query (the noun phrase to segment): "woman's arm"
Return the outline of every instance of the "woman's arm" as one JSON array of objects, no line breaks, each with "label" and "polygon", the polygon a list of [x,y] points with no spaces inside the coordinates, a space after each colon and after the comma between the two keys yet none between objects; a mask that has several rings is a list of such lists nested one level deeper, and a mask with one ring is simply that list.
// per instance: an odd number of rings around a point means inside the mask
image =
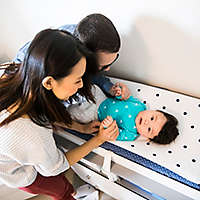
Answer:
[{"label": "woman's arm", "polygon": [[70,166],[74,164],[80,160],[88,154],[94,149],[101,145],[102,144],[106,141],[115,141],[119,133],[118,127],[115,120],[107,129],[106,129],[103,128],[102,123],[100,126],[98,134],[91,139],[87,142],[80,146],[74,149],[69,151],[65,154]]}]

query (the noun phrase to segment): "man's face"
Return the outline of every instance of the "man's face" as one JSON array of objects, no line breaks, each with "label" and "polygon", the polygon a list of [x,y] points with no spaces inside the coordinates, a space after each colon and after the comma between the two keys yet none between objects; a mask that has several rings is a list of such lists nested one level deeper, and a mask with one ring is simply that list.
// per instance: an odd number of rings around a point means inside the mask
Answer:
[{"label": "man's face", "polygon": [[135,120],[137,130],[139,134],[145,137],[153,139],[156,135],[157,136],[167,121],[167,119],[164,114],[158,111],[152,110],[144,110],[146,111],[141,111],[137,116]]},{"label": "man's face", "polygon": [[116,61],[119,55],[119,53],[118,52],[114,53],[112,53],[99,51],[95,54],[97,54],[97,57],[98,67],[100,71],[109,71],[110,69],[110,65]]}]

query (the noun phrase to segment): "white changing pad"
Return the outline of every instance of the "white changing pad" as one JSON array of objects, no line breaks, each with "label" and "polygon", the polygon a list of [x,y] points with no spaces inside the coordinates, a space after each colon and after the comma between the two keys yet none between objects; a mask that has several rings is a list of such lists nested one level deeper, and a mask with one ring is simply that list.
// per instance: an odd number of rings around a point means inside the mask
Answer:
[{"label": "white changing pad", "polygon": [[163,89],[158,88],[138,83],[112,78],[112,82],[122,82],[126,84],[130,90],[133,97],[135,97],[139,99],[146,104],[148,109],[155,109],[165,111],[170,113],[178,119],[179,123],[178,127],[180,135],[176,139],[175,141],[168,145],[162,145],[156,144],[152,142],[148,142],[139,139],[132,142],[128,142],[116,141],[112,143],[130,151],[148,159],[168,169],[193,182],[199,184],[200,182],[200,116],[200,99],[181,94]]}]

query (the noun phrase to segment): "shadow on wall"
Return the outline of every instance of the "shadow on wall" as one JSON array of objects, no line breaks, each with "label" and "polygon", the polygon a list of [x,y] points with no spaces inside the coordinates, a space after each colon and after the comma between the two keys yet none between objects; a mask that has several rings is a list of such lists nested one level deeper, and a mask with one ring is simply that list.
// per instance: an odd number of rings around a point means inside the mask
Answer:
[{"label": "shadow on wall", "polygon": [[176,25],[162,19],[150,16],[140,16],[131,27],[129,33],[121,35],[122,44],[122,48],[120,52],[120,58],[119,60],[112,69],[109,75],[129,80],[136,81],[173,90],[195,96],[199,96],[199,92],[195,91],[191,92],[191,88],[196,88],[195,86],[200,84],[199,76],[200,72],[199,68],[200,64],[199,51],[200,53],[200,39],[182,29]]},{"label": "shadow on wall", "polygon": [[[8,56],[6,55],[0,55],[0,64],[7,62],[10,62],[10,60]],[[2,74],[3,74],[4,70],[0,70],[0,78]]]},{"label": "shadow on wall", "polygon": [[10,62],[10,58],[6,55],[4,54],[0,54],[0,64],[7,62]]}]

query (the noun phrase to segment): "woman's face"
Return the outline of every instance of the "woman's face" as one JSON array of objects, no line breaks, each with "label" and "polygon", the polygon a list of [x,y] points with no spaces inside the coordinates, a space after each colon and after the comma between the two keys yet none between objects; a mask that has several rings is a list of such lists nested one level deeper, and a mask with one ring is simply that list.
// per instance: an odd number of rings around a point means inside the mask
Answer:
[{"label": "woman's face", "polygon": [[152,110],[144,110],[146,111],[141,111],[137,116],[135,120],[137,130],[139,134],[145,137],[153,139],[154,137],[158,135],[161,130],[166,122],[167,122],[167,119],[164,114],[158,111]]},{"label": "woman's face", "polygon": [[73,67],[71,74],[59,80],[54,80],[54,84],[53,85],[52,90],[56,97],[61,100],[68,100],[70,96],[71,96],[76,93],[78,89],[83,87],[82,76],[84,75],[86,68],[86,61],[85,57],[82,57],[78,63]]}]

